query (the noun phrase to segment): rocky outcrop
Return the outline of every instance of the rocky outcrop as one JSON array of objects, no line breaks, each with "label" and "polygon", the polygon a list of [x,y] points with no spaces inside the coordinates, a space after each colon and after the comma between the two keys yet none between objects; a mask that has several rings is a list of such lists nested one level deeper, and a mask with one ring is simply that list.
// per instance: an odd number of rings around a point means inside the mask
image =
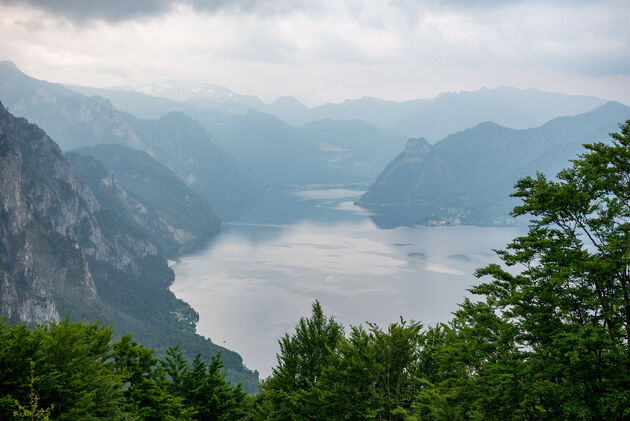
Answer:
[{"label": "rocky outcrop", "polygon": [[[56,143],[39,128],[23,119],[14,117],[0,103],[0,316],[11,322],[39,323],[68,316],[74,319],[97,320],[113,325],[117,335],[131,331],[136,339],[151,347],[161,349],[179,342],[189,358],[200,352],[206,360],[220,351],[230,379],[245,382],[249,390],[256,390],[257,375],[244,367],[238,354],[220,347],[194,333],[198,315],[190,306],[175,297],[168,288],[174,278],[160,247],[143,228],[126,223],[125,218],[100,203],[86,184],[75,174]],[[100,181],[116,187],[116,179],[105,171]],[[120,188],[114,191],[122,195],[129,193]],[[130,201],[131,206],[142,206],[139,202]]]},{"label": "rocky outcrop", "polygon": [[[100,304],[97,287],[90,268],[89,260],[99,261],[121,271],[140,275],[142,259],[160,256],[159,248],[145,236],[124,231],[119,218],[103,209],[92,192],[74,173],[59,148],[42,130],[23,119],[17,119],[0,106],[0,254],[1,304],[1,312],[10,318],[28,322],[37,322],[58,317],[71,309],[84,314]],[[161,282],[168,282],[168,274]]]}]

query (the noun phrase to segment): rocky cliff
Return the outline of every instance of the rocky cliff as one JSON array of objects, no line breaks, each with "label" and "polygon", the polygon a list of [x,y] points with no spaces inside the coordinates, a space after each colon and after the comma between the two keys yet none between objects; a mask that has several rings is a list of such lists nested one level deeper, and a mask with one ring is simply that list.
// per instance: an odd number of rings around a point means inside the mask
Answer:
[{"label": "rocky cliff", "polygon": [[[102,304],[97,292],[97,287],[89,263],[91,259],[111,266],[117,270],[138,274],[140,270],[139,262],[146,258],[159,257],[158,248],[146,238],[130,235],[115,229],[105,233],[99,225],[105,220],[116,221],[116,217],[103,210],[88,187],[77,178],[58,147],[42,130],[23,119],[16,119],[0,106],[0,198],[2,206],[0,217],[1,270],[2,286],[1,312],[10,318],[30,322],[37,322],[58,317],[71,309],[81,315],[86,315]],[[157,282],[168,283],[168,275]]]},{"label": "rocky cliff", "polygon": [[0,314],[10,321],[41,322],[69,315],[73,319],[95,320],[99,317],[104,323],[113,324],[118,335],[130,330],[139,341],[158,349],[179,343],[189,357],[200,352],[206,359],[220,351],[230,379],[243,382],[252,391],[257,385],[257,375],[243,367],[241,358],[235,353],[217,346],[194,333],[198,315],[185,303],[175,298],[168,288],[174,277],[161,250],[146,231],[128,223],[116,213],[100,204],[91,190],[75,174],[56,143],[36,126],[21,118],[15,118],[0,104]]}]

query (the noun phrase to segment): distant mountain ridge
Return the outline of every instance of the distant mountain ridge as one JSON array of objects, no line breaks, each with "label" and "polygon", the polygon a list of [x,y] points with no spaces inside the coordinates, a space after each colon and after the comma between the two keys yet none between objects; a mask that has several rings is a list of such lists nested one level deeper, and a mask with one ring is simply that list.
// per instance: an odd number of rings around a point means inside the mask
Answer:
[{"label": "distant mountain ridge", "polygon": [[[310,108],[292,97],[280,97],[268,105],[258,98],[250,95],[239,95],[224,87],[206,84],[188,85],[180,87],[167,85],[171,88],[166,90],[162,85],[148,85],[152,88],[143,87],[127,88],[159,98],[173,100],[181,104],[193,105],[233,113],[244,114],[251,110],[271,114],[292,125],[297,126],[324,119],[343,120],[360,120],[380,128],[397,132],[408,137],[424,137],[432,143],[452,133],[473,127],[484,121],[492,121],[504,126],[517,129],[536,127],[554,118],[567,115],[574,115],[589,111],[605,103],[604,99],[588,96],[546,92],[533,89],[523,90],[507,86],[492,88],[482,88],[476,91],[444,92],[433,98],[416,99],[405,101],[390,101],[372,97],[364,97],[346,100],[340,103],[328,103]],[[108,97],[107,93],[101,90],[98,94]]]},{"label": "distant mountain ridge", "polygon": [[375,219],[384,226],[432,223],[503,224],[511,221],[507,214],[516,202],[508,197],[517,179],[541,171],[552,176],[580,152],[582,144],[599,140],[606,141],[609,133],[616,130],[618,124],[630,118],[630,107],[616,102],[609,102],[592,111],[571,117],[563,117],[552,120],[537,128],[518,130],[507,128],[491,122],[482,123],[473,128],[450,135],[433,145],[422,139],[411,139],[402,153],[389,164],[357,203],[382,215]]},{"label": "distant mountain ridge", "polygon": [[98,96],[86,97],[63,86],[31,78],[20,71],[11,62],[0,62],[0,98],[14,114],[25,117],[41,126],[55,139],[64,150],[100,144],[120,144],[147,152],[182,178],[207,201],[220,216],[229,215],[230,211],[248,198],[251,193],[251,182],[245,170],[231,157],[218,147],[203,127],[190,118],[180,113],[170,113],[156,120],[140,119],[115,109],[109,101]]}]

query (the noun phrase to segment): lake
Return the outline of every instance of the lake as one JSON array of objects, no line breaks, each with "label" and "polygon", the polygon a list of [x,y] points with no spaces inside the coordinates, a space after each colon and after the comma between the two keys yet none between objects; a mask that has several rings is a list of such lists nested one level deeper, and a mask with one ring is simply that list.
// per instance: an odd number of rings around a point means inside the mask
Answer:
[{"label": "lake", "polygon": [[320,301],[326,314],[332,315],[346,326],[374,322],[384,327],[402,317],[430,324],[447,320],[466,294],[466,289],[477,281],[472,274],[475,269],[497,260],[491,249],[501,248],[524,229],[519,227],[421,226],[380,229],[373,221],[369,213],[353,204],[363,191],[339,188],[269,192],[235,220],[224,224],[221,233],[204,249],[181,258],[171,266],[177,276],[171,290],[199,313],[198,333],[240,354],[248,368],[258,370],[262,378],[268,376],[276,362],[279,336],[292,331],[300,317],[309,315],[312,302],[316,299]]}]

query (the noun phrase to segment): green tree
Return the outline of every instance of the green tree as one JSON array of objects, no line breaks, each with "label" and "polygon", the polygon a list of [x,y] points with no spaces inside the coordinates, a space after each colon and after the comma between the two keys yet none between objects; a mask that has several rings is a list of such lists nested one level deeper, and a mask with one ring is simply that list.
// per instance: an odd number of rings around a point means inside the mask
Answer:
[{"label": "green tree", "polygon": [[183,404],[192,411],[195,419],[206,420],[238,420],[244,418],[247,411],[246,392],[240,385],[232,386],[226,379],[219,353],[212,360],[208,365],[198,354],[191,364],[184,359],[180,348],[178,346],[167,349],[167,355],[161,364],[170,379],[168,390],[172,395],[182,399]]},{"label": "green tree", "polygon": [[277,357],[278,365],[272,371],[272,375],[263,383],[262,392],[267,400],[266,404],[271,408],[268,418],[285,420],[312,417],[308,410],[315,405],[311,402],[313,398],[312,390],[320,381],[323,369],[327,366],[343,336],[343,327],[332,318],[327,318],[324,314],[320,304],[317,300],[313,303],[311,318],[300,318],[293,335],[286,334],[279,340],[280,352]]},{"label": "green tree", "polygon": [[317,407],[313,408],[313,413],[320,414],[321,419],[345,419],[362,420],[366,419],[387,420],[404,420],[411,414],[416,398],[421,389],[420,354],[423,341],[420,324],[415,322],[406,322],[402,320],[398,323],[391,323],[386,331],[373,324],[369,324],[369,331],[359,326],[352,328],[349,337],[341,341],[334,356],[324,370],[322,378],[315,391],[318,397]]},{"label": "green tree", "polygon": [[619,133],[611,134],[611,142],[585,145],[586,151],[552,180],[541,174],[519,180],[514,195],[523,201],[513,212],[514,216],[528,215],[532,217],[528,233],[515,239],[498,254],[505,265],[492,264],[477,271],[476,276],[491,278],[470,290],[484,299],[479,302],[465,301],[448,327],[442,345],[434,349],[434,381],[422,393],[418,412],[428,418],[472,419],[476,418],[553,419],[626,419],[630,416],[630,121],[626,121]]},{"label": "green tree", "polygon": [[111,350],[112,329],[97,322],[89,324],[64,320],[54,321],[29,329],[23,325],[10,326],[0,323],[0,419],[10,419],[14,408],[8,406],[9,401],[30,402],[30,361],[37,367],[33,380],[37,386],[38,406],[49,408],[54,405],[51,411],[51,419],[94,419],[105,418],[114,420],[128,417],[123,408],[123,383],[121,378],[112,371]]},{"label": "green tree", "polygon": [[159,360],[153,356],[154,351],[136,343],[132,338],[131,334],[126,334],[117,342],[113,346],[114,372],[122,378],[126,386],[124,390],[125,404],[128,411],[134,413],[142,420],[187,420],[192,418],[193,411],[185,406],[181,398],[170,393],[169,389],[171,384],[167,378],[167,372],[163,370]]}]

